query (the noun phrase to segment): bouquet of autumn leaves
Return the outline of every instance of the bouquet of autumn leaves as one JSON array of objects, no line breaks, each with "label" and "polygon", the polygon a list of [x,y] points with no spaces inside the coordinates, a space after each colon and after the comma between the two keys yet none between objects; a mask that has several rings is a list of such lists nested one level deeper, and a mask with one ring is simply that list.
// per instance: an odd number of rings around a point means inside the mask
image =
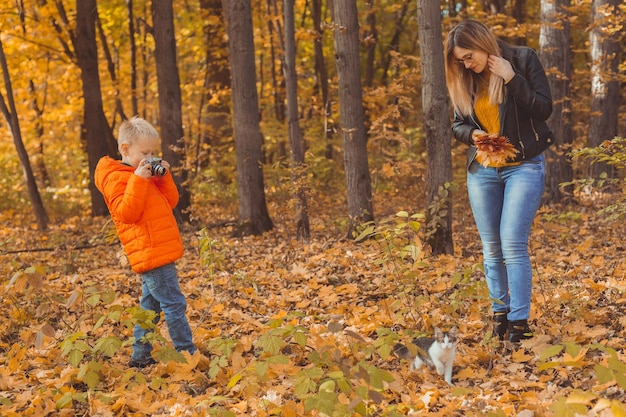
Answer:
[{"label": "bouquet of autumn leaves", "polygon": [[484,166],[505,166],[509,160],[514,158],[519,151],[510,143],[507,137],[496,134],[483,134],[481,135],[477,135],[474,139],[474,143],[477,149],[476,159]]}]

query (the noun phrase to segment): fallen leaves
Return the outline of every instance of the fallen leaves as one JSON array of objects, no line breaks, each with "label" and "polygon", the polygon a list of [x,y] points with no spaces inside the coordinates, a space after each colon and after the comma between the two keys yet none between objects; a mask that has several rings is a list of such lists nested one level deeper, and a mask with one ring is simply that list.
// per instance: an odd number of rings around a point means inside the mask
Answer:
[{"label": "fallen leaves", "polygon": [[489,166],[496,167],[505,165],[516,156],[519,152],[510,142],[507,138],[498,134],[484,134],[482,135],[477,135],[474,139],[474,143],[477,149],[476,159],[484,166]]},{"label": "fallen leaves", "polygon": [[[118,307],[105,309],[106,313],[123,312],[138,302],[139,279],[118,263],[112,247],[100,247],[73,253],[71,258],[60,253],[26,254],[2,258],[4,280],[0,289],[6,296],[0,302],[0,316],[7,325],[0,333],[0,414],[8,416],[46,414],[120,416],[202,416],[213,412],[225,415],[314,415],[308,408],[316,405],[327,411],[336,406],[346,410],[373,410],[388,415],[517,415],[524,410],[544,417],[579,409],[619,412],[625,398],[619,362],[623,361],[625,289],[623,236],[619,225],[603,224],[593,216],[555,216],[544,210],[538,217],[532,242],[535,285],[531,321],[537,336],[512,349],[487,338],[490,318],[488,297],[480,265],[479,240],[471,221],[456,225],[455,256],[424,257],[418,265],[407,259],[393,259],[395,265],[382,255],[380,242],[368,239],[356,245],[319,224],[310,243],[290,241],[277,220],[277,229],[262,237],[238,239],[217,236],[213,250],[221,255],[211,269],[200,266],[196,234],[185,234],[187,251],[179,266],[182,288],[188,296],[188,315],[201,356],[186,358],[186,363],[169,361],[141,371],[125,368],[131,350],[127,344],[112,346],[113,338],[125,341],[131,334],[130,329],[98,316],[105,301]],[[394,340],[424,335],[441,322],[458,324],[461,336],[451,389],[436,373],[425,369],[411,373],[408,362],[395,358],[385,347]],[[101,365],[98,389],[89,391],[80,379],[80,368],[73,368],[61,354],[60,340],[72,331],[92,332],[110,358]],[[94,237],[101,226],[96,222],[77,227]],[[597,344],[616,350],[616,357],[589,346]],[[581,399],[577,392],[593,394]]]}]

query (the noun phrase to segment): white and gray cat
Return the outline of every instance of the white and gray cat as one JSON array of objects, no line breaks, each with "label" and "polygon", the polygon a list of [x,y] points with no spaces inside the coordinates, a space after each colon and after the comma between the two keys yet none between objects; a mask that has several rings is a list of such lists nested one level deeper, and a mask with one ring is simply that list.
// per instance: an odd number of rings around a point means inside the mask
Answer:
[{"label": "white and gray cat", "polygon": [[[456,353],[457,339],[457,328],[453,327],[449,331],[445,332],[435,326],[434,331],[434,337],[422,337],[414,339],[412,343],[416,345],[417,349],[409,349],[408,347],[398,342],[394,347],[394,352],[400,357],[412,360],[411,369],[419,369],[425,364],[430,368],[434,367],[439,375],[443,375],[446,382],[452,386],[452,369]],[[418,354],[413,354],[416,350]]]}]

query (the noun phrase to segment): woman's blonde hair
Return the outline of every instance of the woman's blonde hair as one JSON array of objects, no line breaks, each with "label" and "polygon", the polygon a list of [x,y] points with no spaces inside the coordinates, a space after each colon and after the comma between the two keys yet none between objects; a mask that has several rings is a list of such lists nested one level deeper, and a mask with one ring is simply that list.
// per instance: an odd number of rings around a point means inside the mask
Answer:
[{"label": "woman's blonde hair", "polygon": [[[453,52],[455,47],[472,50],[483,51],[490,55],[501,56],[501,51],[496,38],[489,28],[482,23],[472,19],[468,19],[461,22],[450,31],[447,37],[445,45],[445,69],[447,85],[454,110],[465,116],[469,116],[472,112],[473,100],[479,85],[487,82],[480,74],[476,74],[459,63]],[[504,80],[500,77],[491,74],[488,81],[488,91],[491,104],[500,104],[504,99]]]},{"label": "woman's blonde hair", "polygon": [[118,132],[118,147],[121,153],[121,145],[124,144],[132,145],[137,139],[154,138],[158,138],[158,133],[152,125],[144,119],[137,116],[135,116],[130,119],[124,120],[120,125]]}]

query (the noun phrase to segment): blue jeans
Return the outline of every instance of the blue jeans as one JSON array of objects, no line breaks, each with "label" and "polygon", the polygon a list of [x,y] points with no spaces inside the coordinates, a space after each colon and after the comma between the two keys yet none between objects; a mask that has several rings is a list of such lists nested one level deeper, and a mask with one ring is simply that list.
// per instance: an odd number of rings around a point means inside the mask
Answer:
[{"label": "blue jeans", "polygon": [[[154,323],[158,322],[160,313],[163,312],[170,336],[177,351],[187,351],[193,355],[197,347],[193,344],[191,330],[185,314],[187,305],[186,300],[180,289],[175,264],[171,263],[142,274],[142,297],[139,305],[145,310],[152,310],[158,313]],[[134,341],[132,359],[141,362],[148,360],[151,356],[152,346],[144,337],[150,330],[137,325],[134,329]]]},{"label": "blue jeans", "polygon": [[508,321],[523,320],[529,318],[532,286],[532,271],[528,248],[529,236],[534,217],[540,205],[544,188],[545,162],[543,154],[515,166],[497,168],[485,167],[475,161],[469,167],[467,181],[469,198],[477,228],[482,242],[485,274],[494,312],[508,312]]}]

